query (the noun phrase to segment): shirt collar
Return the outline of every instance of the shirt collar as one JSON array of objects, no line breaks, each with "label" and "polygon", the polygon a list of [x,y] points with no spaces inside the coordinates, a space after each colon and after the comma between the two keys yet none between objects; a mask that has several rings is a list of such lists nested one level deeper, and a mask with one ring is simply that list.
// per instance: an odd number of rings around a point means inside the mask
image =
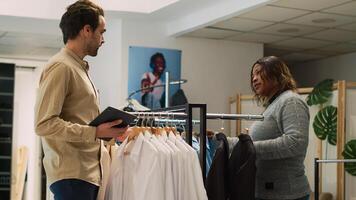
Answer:
[{"label": "shirt collar", "polygon": [[132,155],[139,156],[144,140],[144,135],[141,133],[140,133],[135,140],[135,142],[131,150],[130,154]]},{"label": "shirt collar", "polygon": [[65,47],[63,49],[62,47],[62,52],[66,53],[68,55],[72,58],[78,63],[79,63],[82,68],[87,71],[89,70],[89,66],[87,61],[83,60],[71,50],[69,48]]}]

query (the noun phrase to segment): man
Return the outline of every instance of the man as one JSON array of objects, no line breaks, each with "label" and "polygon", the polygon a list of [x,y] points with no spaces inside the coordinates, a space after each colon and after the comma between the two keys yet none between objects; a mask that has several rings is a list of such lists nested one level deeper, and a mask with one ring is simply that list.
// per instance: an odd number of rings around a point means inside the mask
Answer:
[{"label": "man", "polygon": [[89,64],[82,59],[87,55],[96,56],[99,48],[104,42],[105,22],[103,9],[88,0],[80,0],[69,6],[61,19],[60,25],[65,46],[62,50],[49,60],[41,75],[35,111],[36,116],[35,123],[36,133],[41,136],[44,153],[44,165],[50,190],[54,193],[54,198],[60,200],[83,199],[87,200],[96,199],[98,191],[98,187],[101,183],[100,151],[101,147],[99,138],[115,138],[125,133],[127,128],[114,128],[113,126],[120,124],[121,120],[105,123],[97,127],[87,126],[99,113],[98,98],[96,90],[88,74]]}]

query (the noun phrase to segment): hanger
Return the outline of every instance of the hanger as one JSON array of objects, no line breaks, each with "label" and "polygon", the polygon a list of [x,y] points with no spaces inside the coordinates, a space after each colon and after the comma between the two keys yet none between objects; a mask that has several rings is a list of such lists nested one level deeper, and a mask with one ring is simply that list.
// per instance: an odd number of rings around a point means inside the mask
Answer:
[{"label": "hanger", "polygon": [[131,98],[127,98],[126,100],[126,104],[122,109],[125,111],[130,111],[128,112],[137,111],[145,111],[150,110],[150,109],[142,105],[135,99]]},{"label": "hanger", "polygon": [[164,130],[167,132],[168,135],[171,131],[171,127],[169,125],[169,121],[168,120],[170,120],[169,115],[170,114],[168,111],[167,116],[167,121],[166,121]]},{"label": "hanger", "polygon": [[[171,129],[173,133],[173,134],[177,135],[178,130],[177,132],[177,130],[176,123],[173,123],[174,117],[174,112],[172,112],[172,118],[171,125]],[[177,123],[179,123],[178,121]]]},{"label": "hanger", "polygon": [[223,117],[222,115],[219,119],[221,120],[221,124],[220,131],[222,133],[224,133],[225,128],[224,127],[224,122]]},{"label": "hanger", "polygon": [[137,120],[134,127],[131,128],[132,131],[129,133],[128,137],[128,141],[134,140],[142,131],[141,127],[138,126],[138,123],[140,119],[140,114],[138,114]]}]

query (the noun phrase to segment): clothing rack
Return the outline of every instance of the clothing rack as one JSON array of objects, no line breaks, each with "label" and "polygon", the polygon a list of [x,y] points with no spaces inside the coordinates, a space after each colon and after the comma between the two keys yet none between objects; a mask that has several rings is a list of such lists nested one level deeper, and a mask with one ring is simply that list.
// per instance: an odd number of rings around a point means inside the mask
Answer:
[{"label": "clothing rack", "polygon": [[[180,120],[184,119],[186,127],[186,136],[185,141],[192,147],[193,125],[198,121],[200,125],[200,135],[199,133],[200,141],[200,151],[199,158],[204,182],[205,184],[206,168],[206,137],[207,119],[237,120],[262,120],[265,118],[261,115],[236,114],[212,113],[207,113],[207,108],[206,104],[186,104],[186,105],[163,108],[149,111],[135,112],[129,112],[134,115],[140,118],[150,117],[169,118],[175,120]],[[193,119],[193,109],[199,109],[199,119]],[[168,119],[165,119],[169,122],[175,122]],[[180,123],[183,121],[179,121]]]},{"label": "clothing rack", "polygon": [[356,163],[356,159],[333,159],[321,160],[317,158],[315,158],[314,161],[314,186],[315,200],[319,200],[319,164],[324,163]]},{"label": "clothing rack", "polygon": [[[233,120],[260,120],[262,121],[264,119],[262,115],[241,114],[229,114],[211,113],[206,113],[207,119],[214,119]],[[131,114],[144,117],[172,117],[173,119],[176,118],[186,118],[187,116],[187,114],[183,112],[150,112],[144,111],[146,112],[130,112]]]}]

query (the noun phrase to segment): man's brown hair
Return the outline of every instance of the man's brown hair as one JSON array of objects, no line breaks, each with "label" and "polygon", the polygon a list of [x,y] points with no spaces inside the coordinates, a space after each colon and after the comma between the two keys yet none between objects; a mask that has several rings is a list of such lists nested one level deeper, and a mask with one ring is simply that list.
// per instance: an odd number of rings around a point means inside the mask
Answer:
[{"label": "man's brown hair", "polygon": [[60,22],[60,27],[62,31],[63,35],[63,41],[65,45],[69,39],[74,39],[79,33],[82,28],[86,25],[90,25],[90,26],[94,32],[98,26],[99,22],[99,15],[104,16],[104,12],[103,9],[94,3],[88,0],[80,0],[67,7],[66,11],[63,15]]}]

